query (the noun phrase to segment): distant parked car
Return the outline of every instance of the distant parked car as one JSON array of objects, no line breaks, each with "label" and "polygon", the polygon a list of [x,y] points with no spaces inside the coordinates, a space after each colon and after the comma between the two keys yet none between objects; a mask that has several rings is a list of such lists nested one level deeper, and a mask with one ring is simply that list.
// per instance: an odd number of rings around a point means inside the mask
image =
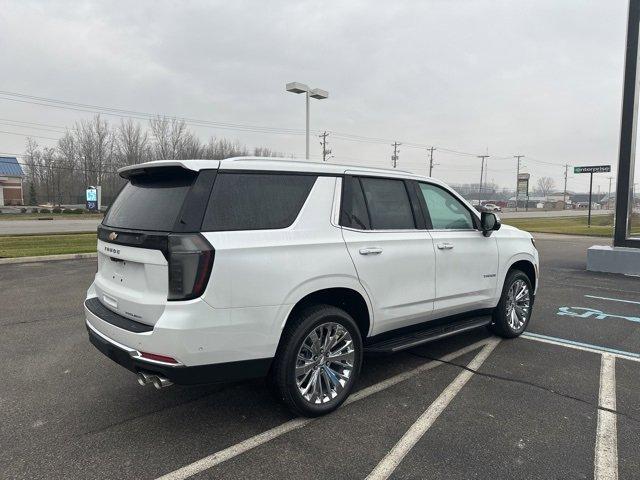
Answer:
[{"label": "distant parked car", "polygon": [[484,204],[485,211],[497,212],[501,212],[502,211],[500,206],[494,204],[488,203],[489,204]]},{"label": "distant parked car", "polygon": [[480,212],[502,212],[501,207],[498,206],[494,204],[488,203],[486,204],[478,205],[474,205],[475,208]]}]

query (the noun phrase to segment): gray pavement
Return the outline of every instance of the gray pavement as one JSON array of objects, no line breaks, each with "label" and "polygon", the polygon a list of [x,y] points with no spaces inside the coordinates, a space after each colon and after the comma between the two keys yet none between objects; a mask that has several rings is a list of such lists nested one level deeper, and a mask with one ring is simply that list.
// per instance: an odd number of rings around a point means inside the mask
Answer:
[{"label": "gray pavement", "polygon": [[[427,370],[413,370],[478,341],[491,340],[486,330],[476,331],[388,357],[366,357],[358,390],[367,394],[328,416],[300,425],[292,424],[293,416],[269,396],[262,381],[195,387],[173,387],[159,391],[138,386],[133,375],[100,354],[88,341],[81,311],[84,292],[95,272],[95,259],[0,266],[0,413],[0,478],[154,478],[177,471],[171,478],[237,479],[244,478],[364,478],[389,456],[401,439],[407,439],[416,421],[445,396],[448,400],[441,412],[391,471],[391,478],[593,478],[597,433],[601,353],[602,349],[640,354],[640,302],[640,288],[639,278],[585,272],[587,247],[602,240],[583,237],[539,236],[537,241],[542,260],[542,278],[529,331],[561,344],[548,344],[527,337],[500,343],[457,394],[446,396],[478,349]],[[640,362],[615,358],[617,466],[620,479],[640,478]],[[256,444],[259,434],[274,428],[271,440]],[[228,459],[220,464],[212,455],[225,449]],[[415,374],[397,383],[388,380],[408,371]],[[207,468],[198,471],[192,464],[204,458]],[[367,393],[372,385],[380,389],[377,393]]]}]

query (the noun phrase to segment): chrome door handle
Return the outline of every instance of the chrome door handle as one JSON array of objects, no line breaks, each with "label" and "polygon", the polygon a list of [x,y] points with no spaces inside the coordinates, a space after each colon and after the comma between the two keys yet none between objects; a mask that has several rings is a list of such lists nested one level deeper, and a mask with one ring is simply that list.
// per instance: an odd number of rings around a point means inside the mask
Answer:
[{"label": "chrome door handle", "polygon": [[374,255],[381,254],[383,250],[381,249],[383,248],[373,247],[369,247],[365,248],[361,248],[358,252],[362,255]]},{"label": "chrome door handle", "polygon": [[450,250],[454,248],[454,245],[450,243],[438,243],[437,246],[438,249],[443,250]]}]

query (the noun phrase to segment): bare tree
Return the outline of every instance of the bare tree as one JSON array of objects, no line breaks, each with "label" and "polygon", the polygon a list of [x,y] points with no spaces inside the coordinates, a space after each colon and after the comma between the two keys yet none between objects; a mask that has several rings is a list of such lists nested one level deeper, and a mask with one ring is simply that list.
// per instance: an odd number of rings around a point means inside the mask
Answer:
[{"label": "bare tree", "polygon": [[[31,198],[58,204],[83,202],[84,190],[90,185],[102,185],[102,197],[105,204],[111,202],[124,180],[117,175],[117,168],[156,159],[179,159],[200,158],[221,159],[229,157],[249,155],[249,149],[236,141],[212,138],[204,145],[199,138],[188,129],[184,121],[162,117],[151,119],[148,129],[131,120],[123,121],[114,128],[97,114],[93,119],[79,121],[60,138],[55,148],[43,148],[30,138],[26,141],[24,158],[26,175],[25,183]],[[252,153],[258,156],[272,156],[279,155],[266,147],[253,148]]]},{"label": "bare tree", "polygon": [[118,127],[116,134],[116,162],[117,167],[142,163],[150,159],[149,141],[147,132],[143,131],[140,124],[134,123],[130,118],[126,121],[122,121]]},{"label": "bare tree", "polygon": [[549,193],[555,188],[555,181],[550,177],[540,177],[537,183],[538,189],[545,198],[548,197]]},{"label": "bare tree", "polygon": [[191,135],[188,131],[184,121],[165,117],[156,117],[150,121],[150,126],[153,138],[153,156],[155,160],[184,158],[182,155],[185,143]]}]

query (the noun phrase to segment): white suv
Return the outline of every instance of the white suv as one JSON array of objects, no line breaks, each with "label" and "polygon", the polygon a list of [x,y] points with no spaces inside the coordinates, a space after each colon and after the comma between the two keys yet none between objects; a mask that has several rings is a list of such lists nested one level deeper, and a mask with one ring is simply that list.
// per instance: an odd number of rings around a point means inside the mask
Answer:
[{"label": "white suv", "polygon": [[274,391],[295,412],[311,417],[337,409],[353,389],[365,352],[391,353],[484,325],[503,337],[517,337],[528,326],[538,281],[538,254],[531,235],[512,227],[502,227],[494,213],[480,213],[442,182],[400,171],[258,158],[234,158],[225,160],[158,161],[122,168],[119,174],[128,181],[98,227],[98,269],[85,301],[86,323],[92,344],[116,362],[137,373],[140,384],[195,384],[267,376]]}]

